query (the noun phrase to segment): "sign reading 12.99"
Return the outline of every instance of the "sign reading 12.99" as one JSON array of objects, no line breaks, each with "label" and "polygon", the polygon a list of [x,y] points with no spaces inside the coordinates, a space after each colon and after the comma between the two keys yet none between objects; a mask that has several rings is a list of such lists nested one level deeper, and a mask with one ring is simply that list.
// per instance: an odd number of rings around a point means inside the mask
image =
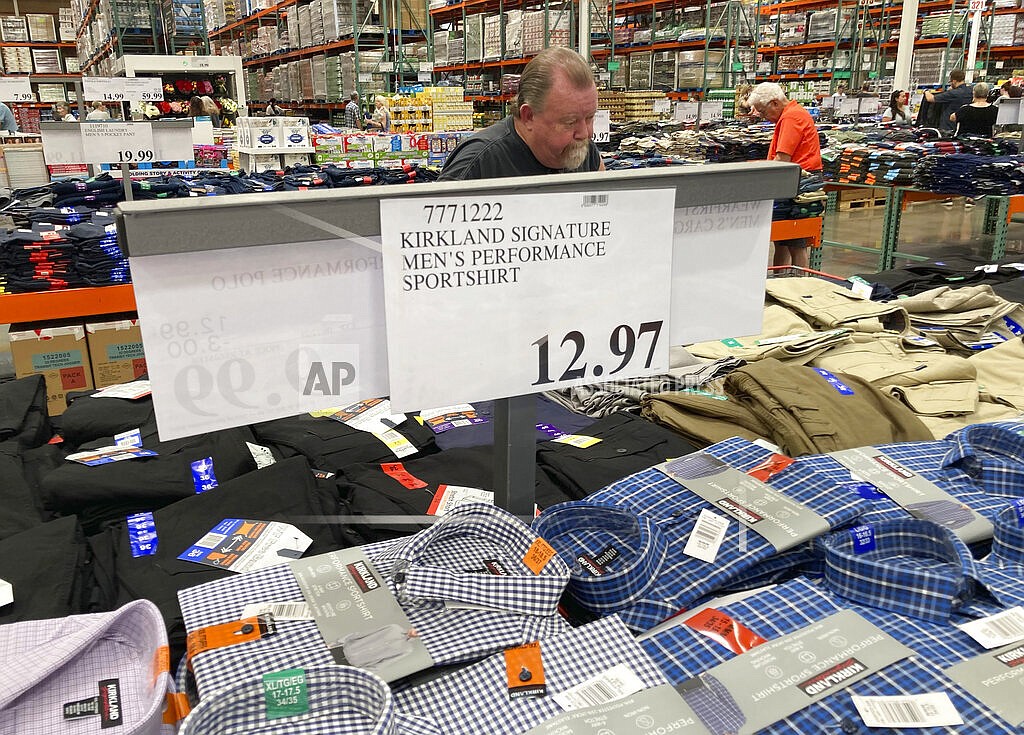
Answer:
[{"label": "sign reading 12.99", "polygon": [[664,372],[668,366],[670,291],[675,190],[606,191],[438,198],[381,200],[381,215],[390,383],[393,406],[399,411],[518,395],[570,386]]}]

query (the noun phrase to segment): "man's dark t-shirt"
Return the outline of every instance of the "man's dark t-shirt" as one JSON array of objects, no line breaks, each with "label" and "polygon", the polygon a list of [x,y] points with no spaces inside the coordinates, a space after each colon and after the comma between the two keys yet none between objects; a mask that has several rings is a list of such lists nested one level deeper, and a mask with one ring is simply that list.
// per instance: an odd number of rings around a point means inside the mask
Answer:
[{"label": "man's dark t-shirt", "polygon": [[957,125],[949,120],[950,115],[956,112],[964,105],[970,104],[973,99],[973,88],[966,84],[962,84],[958,87],[949,89],[943,92],[934,95],[935,103],[940,106],[939,129],[946,131],[953,131]]},{"label": "man's dark t-shirt", "polygon": [[981,108],[970,105],[964,105],[955,112],[958,126],[957,136],[974,135],[985,137],[993,137],[993,127],[996,122],[998,112],[998,108],[992,104]]},{"label": "man's dark t-shirt", "polygon": [[[503,120],[475,134],[460,144],[451,154],[444,165],[439,180],[444,181],[465,180],[560,173],[564,171],[547,167],[541,164],[514,128],[514,117],[508,116]],[[571,172],[598,171],[601,160],[597,147],[591,141],[588,155],[583,164]]]}]

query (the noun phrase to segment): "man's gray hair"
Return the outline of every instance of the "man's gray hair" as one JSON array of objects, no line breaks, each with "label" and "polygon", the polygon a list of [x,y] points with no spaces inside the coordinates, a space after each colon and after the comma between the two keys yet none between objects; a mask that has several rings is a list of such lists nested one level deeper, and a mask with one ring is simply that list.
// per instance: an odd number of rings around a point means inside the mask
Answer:
[{"label": "man's gray hair", "polygon": [[513,114],[518,118],[521,105],[528,104],[535,111],[539,112],[543,109],[548,93],[553,85],[555,73],[559,71],[564,74],[572,86],[582,90],[594,85],[594,74],[586,60],[574,50],[564,47],[549,47],[532,59],[523,70],[520,80],[519,90]]},{"label": "man's gray hair", "polygon": [[783,102],[789,101],[786,94],[779,84],[772,82],[764,82],[757,85],[751,93],[748,99],[748,104],[755,109],[766,106],[771,102],[777,100]]}]

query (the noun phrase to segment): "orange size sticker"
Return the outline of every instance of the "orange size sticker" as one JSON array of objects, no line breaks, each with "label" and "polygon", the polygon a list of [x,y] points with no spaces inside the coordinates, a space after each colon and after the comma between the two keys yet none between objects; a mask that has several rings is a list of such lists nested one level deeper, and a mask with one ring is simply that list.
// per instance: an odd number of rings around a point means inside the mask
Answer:
[{"label": "orange size sticker", "polygon": [[709,607],[684,620],[684,624],[706,635],[734,653],[739,654],[766,642],[764,638],[760,636],[733,619],[725,613]]},{"label": "orange size sticker", "polygon": [[186,693],[174,692],[169,692],[166,696],[165,706],[162,717],[162,723],[169,725],[175,725],[186,717],[191,710]]},{"label": "orange size sticker", "polygon": [[540,646],[540,642],[532,642],[516,648],[509,649],[504,652],[508,692],[511,700],[527,697],[543,696],[547,693]]},{"label": "orange size sticker", "polygon": [[524,556],[523,561],[528,568],[536,574],[539,574],[548,563],[556,554],[555,549],[542,538],[538,536]]},{"label": "orange size sticker", "polygon": [[210,650],[238,644],[262,638],[273,634],[276,630],[272,616],[268,615],[260,615],[228,623],[205,627],[188,633],[186,644],[189,663],[197,654]]},{"label": "orange size sticker", "polygon": [[152,682],[154,686],[161,673],[170,672],[170,654],[168,646],[161,646],[156,649],[152,663]]},{"label": "orange size sticker", "polygon": [[427,483],[414,476],[406,469],[402,463],[383,463],[380,465],[383,472],[410,490],[420,489],[429,486]]},{"label": "orange size sticker", "polygon": [[780,473],[794,463],[794,459],[785,455],[774,453],[762,462],[748,471],[747,474],[752,477],[763,482]]}]

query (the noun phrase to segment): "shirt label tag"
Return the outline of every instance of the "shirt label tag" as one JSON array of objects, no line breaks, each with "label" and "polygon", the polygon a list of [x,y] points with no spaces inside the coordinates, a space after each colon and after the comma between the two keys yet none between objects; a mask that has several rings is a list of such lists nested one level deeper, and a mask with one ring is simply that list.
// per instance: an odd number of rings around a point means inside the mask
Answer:
[{"label": "shirt label tag", "polygon": [[131,430],[114,435],[115,445],[119,447],[141,447],[143,443],[139,427]]},{"label": "shirt label tag", "polygon": [[114,385],[103,388],[90,395],[91,398],[119,398],[131,400],[136,400],[151,395],[151,382],[148,380],[137,380],[131,382]]},{"label": "shirt label tag", "polygon": [[108,446],[67,455],[66,460],[89,466],[97,466],[122,461],[147,457],[157,456],[157,452],[139,447],[119,446]]},{"label": "shirt label tag", "polygon": [[412,490],[426,488],[428,484],[409,473],[402,463],[383,463],[380,465],[383,472],[406,488]]},{"label": "shirt label tag", "polygon": [[655,467],[710,504],[718,512],[723,512],[759,535],[780,552],[828,532],[830,524],[810,508],[790,498],[744,472],[731,467],[721,460],[705,452],[696,452]]},{"label": "shirt label tag", "polygon": [[158,538],[156,530],[154,517],[152,512],[143,512],[127,516],[126,522],[132,557],[136,558],[155,554],[158,547]]},{"label": "shirt label tag", "polygon": [[484,503],[493,505],[494,499],[493,491],[458,486],[440,485],[435,493],[427,511],[429,515],[441,516],[455,508],[468,503]]},{"label": "shirt label tag", "polygon": [[191,469],[194,486],[197,495],[217,487],[218,483],[214,470],[214,465],[212,457],[208,457],[203,459],[195,461],[191,463]]},{"label": "shirt label tag", "polygon": [[1006,315],[1003,320],[1007,328],[1016,336],[1020,336],[1024,335],[1024,327]]},{"label": "shirt label tag", "polygon": [[342,408],[311,412],[312,416],[319,417],[326,416],[349,426],[354,429],[371,433],[384,433],[396,427],[406,420],[405,414],[396,414],[392,412],[390,400],[385,398],[374,398],[361,401]]},{"label": "shirt label tag", "polygon": [[553,439],[557,439],[564,436],[567,436],[567,433],[562,431],[555,426],[545,423],[538,423],[534,426],[537,430],[545,434]]},{"label": "shirt label tag", "polygon": [[822,368],[811,368],[822,377],[838,392],[842,395],[854,395],[854,390],[844,383],[834,374]]},{"label": "shirt label tag", "polygon": [[398,458],[403,458],[409,456],[418,452],[418,450],[405,436],[395,429],[390,429],[380,433],[374,433],[374,436],[384,443],[393,454]]},{"label": "shirt label tag", "polygon": [[561,443],[577,447],[578,448],[585,449],[600,443],[603,439],[582,435],[563,435],[552,440],[557,443]]},{"label": "shirt label tag", "polygon": [[508,649],[504,652],[508,693],[510,701],[528,697],[541,697],[546,695],[546,685],[540,643],[534,642],[516,648]]},{"label": "shirt label tag", "polygon": [[277,621],[292,620],[313,620],[308,604],[304,602],[268,602],[248,605],[243,608],[240,617],[245,618],[254,617],[260,615],[270,615]]},{"label": "shirt label tag", "polygon": [[99,714],[99,696],[92,696],[94,697],[63,704],[63,719],[75,719],[83,717],[94,716]]},{"label": "shirt label tag", "polygon": [[316,479],[323,480],[329,480],[335,477],[336,473],[328,471],[313,469],[311,472]]},{"label": "shirt label tag", "polygon": [[977,543],[991,538],[994,530],[991,522],[930,481],[874,448],[864,447],[833,452],[828,454],[849,470],[858,480],[871,483],[914,517],[934,522],[950,530],[966,543]]},{"label": "shirt label tag", "polygon": [[250,442],[245,442],[258,469],[262,469],[276,463],[276,461],[271,450],[265,446],[255,444]]},{"label": "shirt label tag", "polygon": [[849,531],[853,544],[853,549],[855,554],[861,554],[876,550],[876,544],[874,530],[870,525],[862,525],[853,528]]},{"label": "shirt label tag", "polygon": [[851,291],[855,297],[867,300],[871,298],[873,288],[871,284],[859,279],[855,280],[851,278]]},{"label": "shirt label tag", "polygon": [[927,347],[938,346],[939,343],[926,337],[919,335],[904,335],[904,341],[915,345]]},{"label": "shirt label tag", "polygon": [[956,625],[986,649],[993,649],[1024,640],[1024,608],[1017,606],[987,617]]},{"label": "shirt label tag", "polygon": [[458,404],[451,406],[443,407],[421,412],[419,415],[425,425],[435,434],[440,434],[455,428],[486,423],[489,419],[478,414],[474,406],[470,404]]},{"label": "shirt label tag", "polygon": [[0,607],[3,607],[14,602],[13,584],[12,584],[0,578]]},{"label": "shirt label tag", "polygon": [[119,679],[105,679],[99,682],[99,694],[98,698],[101,727],[103,729],[121,726],[124,724]]},{"label": "shirt label tag", "polygon": [[162,719],[163,724],[175,726],[185,718],[191,710],[186,693],[180,692],[168,692],[165,699],[165,706]]},{"label": "shirt label tag", "polygon": [[1021,693],[1024,682],[1024,644],[1018,642],[1000,648],[991,650],[945,669],[944,673],[1009,723],[1024,723],[1024,698]]},{"label": "shirt label tag", "polygon": [[[433,666],[434,661],[383,576],[361,548],[356,547],[293,561],[289,563],[304,600],[308,604],[319,632],[336,663],[368,669],[390,683]],[[403,586],[405,572],[398,568],[392,577],[399,589]]]},{"label": "shirt label tag", "polygon": [[586,571],[592,576],[600,576],[607,573],[607,565],[614,560],[620,555],[620,551],[616,548],[610,545],[600,553],[594,556],[590,556],[586,554],[579,554],[576,558],[582,569]]},{"label": "shirt label tag", "polygon": [[302,553],[312,544],[312,539],[290,523],[228,518],[223,520],[176,558],[241,573],[249,572],[283,563],[301,557]]},{"label": "shirt label tag", "polygon": [[541,537],[537,537],[527,551],[523,559],[524,564],[535,574],[539,574],[556,554],[555,549]]},{"label": "shirt label tag", "polygon": [[619,664],[590,679],[551,696],[566,712],[588,707],[598,707],[638,692],[646,688],[642,680],[626,664]]},{"label": "shirt label tag", "polygon": [[702,509],[688,538],[683,550],[684,554],[709,563],[715,560],[728,528],[729,522],[727,517],[720,515],[706,509]]},{"label": "shirt label tag", "polygon": [[267,721],[308,713],[309,709],[308,694],[304,669],[290,669],[264,674],[262,678],[263,689],[265,697],[265,712]]},{"label": "shirt label tag", "polygon": [[752,631],[725,613],[711,607],[702,610],[683,621],[684,625],[688,626],[709,637],[734,653],[740,654],[768,641]]},{"label": "shirt label tag", "polygon": [[794,463],[794,459],[780,453],[775,453],[751,469],[747,471],[747,474],[754,478],[763,482],[767,482],[772,477],[779,474]]},{"label": "shirt label tag", "polygon": [[739,348],[743,346],[741,342],[737,339],[733,338],[728,338],[720,340],[722,344],[728,347],[733,348]]},{"label": "shirt label tag", "polygon": [[781,454],[781,449],[779,446],[765,440],[761,438],[756,438],[751,443],[757,446],[759,446],[771,452]]},{"label": "shirt label tag", "polygon": [[852,700],[865,725],[870,727],[910,728],[931,727],[946,727],[963,725],[964,721],[945,692],[903,696],[867,696],[851,695]]},{"label": "shirt label tag", "polygon": [[268,615],[259,615],[252,617],[198,629],[188,633],[186,641],[187,659],[190,663],[195,656],[209,650],[230,646],[267,637],[276,634],[276,625],[274,619]]}]

